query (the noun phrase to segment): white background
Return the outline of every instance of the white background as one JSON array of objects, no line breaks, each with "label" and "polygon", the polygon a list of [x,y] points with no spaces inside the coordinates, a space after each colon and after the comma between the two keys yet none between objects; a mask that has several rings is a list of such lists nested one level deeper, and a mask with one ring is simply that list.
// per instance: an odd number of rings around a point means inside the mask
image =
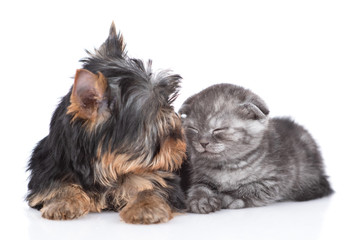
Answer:
[{"label": "white background", "polygon": [[[293,1],[173,1],[101,1],[1,1],[0,6],[0,51],[1,88],[0,101],[1,111],[0,138],[1,142],[0,199],[1,239],[215,239],[352,239],[352,178],[353,160],[352,153],[353,53],[353,10],[352,1],[299,0]],[[106,40],[112,19],[124,35],[129,56],[153,61],[155,70],[169,68],[184,77],[179,99],[175,102],[176,111],[187,97],[215,83],[226,82],[241,85],[254,91],[266,101],[271,111],[271,116],[291,116],[310,131],[321,147],[330,180],[336,192],[332,197],[301,203],[292,202],[276,204],[267,207],[237,210],[225,210],[209,215],[188,214],[176,217],[166,224],[150,226],[137,226],[126,224],[120,220],[118,213],[91,214],[74,221],[51,221],[40,218],[40,212],[29,208],[24,201],[27,181],[26,165],[35,144],[47,134],[51,115],[61,97],[66,94],[73,82],[74,71],[81,66],[78,60],[86,56],[84,49],[92,50]]]}]

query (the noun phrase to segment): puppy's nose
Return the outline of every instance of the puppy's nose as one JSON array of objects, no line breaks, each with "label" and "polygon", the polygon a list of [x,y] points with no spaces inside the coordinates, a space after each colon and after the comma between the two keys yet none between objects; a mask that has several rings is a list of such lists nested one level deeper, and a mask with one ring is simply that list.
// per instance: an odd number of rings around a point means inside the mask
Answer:
[{"label": "puppy's nose", "polygon": [[207,148],[205,147],[210,143],[208,142],[200,142],[200,143],[203,148]]}]

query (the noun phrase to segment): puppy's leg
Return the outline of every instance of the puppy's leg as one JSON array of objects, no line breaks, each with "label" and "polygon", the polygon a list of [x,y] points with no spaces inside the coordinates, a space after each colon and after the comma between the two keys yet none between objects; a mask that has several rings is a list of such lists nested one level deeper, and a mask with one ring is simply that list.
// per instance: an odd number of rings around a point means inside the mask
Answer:
[{"label": "puppy's leg", "polygon": [[64,220],[77,218],[88,213],[91,207],[91,202],[89,196],[84,192],[80,186],[73,184],[68,185],[59,186],[46,191],[43,193],[34,195],[29,202],[30,206],[34,206],[40,204],[43,206],[40,210],[42,213],[42,217],[53,220]]},{"label": "puppy's leg", "polygon": [[153,190],[147,190],[138,193],[136,197],[131,199],[123,209],[120,213],[121,218],[127,223],[140,224],[152,224],[165,222],[169,221],[172,217],[172,212],[171,208],[164,198],[157,192]]}]

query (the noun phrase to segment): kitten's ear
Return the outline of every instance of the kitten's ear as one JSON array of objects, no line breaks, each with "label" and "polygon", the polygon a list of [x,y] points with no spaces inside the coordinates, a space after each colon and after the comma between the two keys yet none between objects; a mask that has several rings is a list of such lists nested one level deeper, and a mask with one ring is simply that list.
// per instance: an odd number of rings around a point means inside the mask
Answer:
[{"label": "kitten's ear", "polygon": [[178,112],[182,119],[186,119],[193,111],[194,110],[192,106],[195,105],[192,103],[197,102],[197,96],[200,94],[197,94],[190,97],[186,100],[184,102]]},{"label": "kitten's ear", "polygon": [[123,57],[126,55],[125,50],[125,44],[123,38],[123,37],[120,32],[117,35],[116,28],[114,22],[112,22],[110,29],[108,38],[106,40],[100,47],[98,51],[98,52],[104,56],[111,57]]},{"label": "kitten's ear", "polygon": [[252,103],[259,109],[260,109],[261,112],[267,116],[269,113],[270,112],[267,106],[263,100],[259,98],[254,98],[251,100],[251,104]]},{"label": "kitten's ear", "polygon": [[245,118],[248,119],[256,120],[260,120],[264,119],[268,116],[269,112],[269,111],[266,105],[262,100],[256,99],[252,99],[251,102],[241,104],[238,110],[240,115]]},{"label": "kitten's ear", "polygon": [[179,116],[183,119],[186,119],[188,116],[190,111],[190,107],[189,104],[185,104],[185,102],[181,107],[178,112]]},{"label": "kitten's ear", "polygon": [[102,73],[95,74],[85,69],[80,69],[76,71],[75,80],[72,90],[70,101],[70,105],[67,112],[68,114],[72,114],[74,115],[73,119],[80,118],[86,120],[90,120],[94,121],[97,119],[99,112],[107,106],[103,104],[104,99],[104,95],[107,88],[107,82],[105,78]]}]

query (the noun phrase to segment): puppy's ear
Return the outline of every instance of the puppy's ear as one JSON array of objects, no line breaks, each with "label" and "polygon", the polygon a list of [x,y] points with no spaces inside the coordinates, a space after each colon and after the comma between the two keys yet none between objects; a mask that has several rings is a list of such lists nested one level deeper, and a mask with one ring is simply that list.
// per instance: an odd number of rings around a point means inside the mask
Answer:
[{"label": "puppy's ear", "polygon": [[76,71],[75,80],[72,91],[70,99],[71,104],[68,108],[67,114],[74,114],[74,119],[79,118],[87,120],[95,121],[102,109],[107,106],[103,103],[106,101],[104,97],[107,87],[107,82],[105,78],[102,73],[95,74],[85,69],[80,69]]},{"label": "puppy's ear", "polygon": [[120,32],[117,35],[116,28],[114,22],[112,22],[107,40],[101,45],[98,51],[101,55],[109,57],[123,57],[126,55],[125,50],[125,44],[123,40],[123,37]]},{"label": "puppy's ear", "polygon": [[266,105],[262,100],[256,99],[252,99],[251,102],[244,103],[239,106],[238,110],[238,114],[242,117],[246,119],[259,120],[265,119],[268,116],[269,112],[269,111]]}]

